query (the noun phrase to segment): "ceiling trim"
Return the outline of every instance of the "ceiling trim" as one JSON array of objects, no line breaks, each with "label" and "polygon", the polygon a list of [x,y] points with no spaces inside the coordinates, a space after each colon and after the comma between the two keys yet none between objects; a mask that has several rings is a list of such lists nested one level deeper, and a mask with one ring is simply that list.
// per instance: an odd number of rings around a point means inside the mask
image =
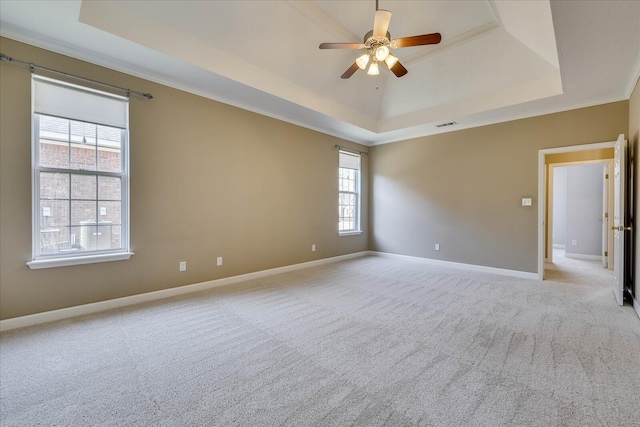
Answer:
[{"label": "ceiling trim", "polygon": [[640,79],[640,53],[639,53],[632,73],[626,86],[625,93],[627,99],[630,99]]},{"label": "ceiling trim", "polygon": [[[418,139],[440,134],[481,127],[524,119],[537,117],[580,109],[593,107],[623,101],[628,101],[630,98],[622,96],[602,99],[595,102],[579,103],[574,104],[564,107],[550,107],[538,109],[535,113],[520,113],[511,115],[502,119],[482,119],[464,124],[465,119],[469,118],[473,119],[473,115],[465,116],[455,119],[456,123],[456,127],[443,127],[436,130],[434,122],[428,125],[436,131],[427,132],[423,132],[423,135],[417,136],[393,138],[386,140],[372,142],[364,145],[373,146]],[[411,131],[411,128],[406,129]]]}]

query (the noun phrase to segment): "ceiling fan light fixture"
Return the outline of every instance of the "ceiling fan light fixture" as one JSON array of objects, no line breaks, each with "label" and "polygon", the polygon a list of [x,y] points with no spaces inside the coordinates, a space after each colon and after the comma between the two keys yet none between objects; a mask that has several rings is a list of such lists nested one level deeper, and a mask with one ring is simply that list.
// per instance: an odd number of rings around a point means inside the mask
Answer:
[{"label": "ceiling fan light fixture", "polygon": [[378,75],[379,73],[379,68],[377,62],[373,61],[375,62],[372,62],[367,73],[369,75]]},{"label": "ceiling fan light fixture", "polygon": [[384,46],[379,46],[375,51],[375,56],[377,61],[383,61],[389,56],[390,52],[388,47],[383,45]]},{"label": "ceiling fan light fixture", "polygon": [[384,61],[390,70],[398,61],[398,58],[390,54],[389,54],[385,60]]},{"label": "ceiling fan light fixture", "polygon": [[359,68],[363,70],[365,69],[369,61],[369,54],[363,54],[363,55],[359,57],[356,59],[356,63]]}]

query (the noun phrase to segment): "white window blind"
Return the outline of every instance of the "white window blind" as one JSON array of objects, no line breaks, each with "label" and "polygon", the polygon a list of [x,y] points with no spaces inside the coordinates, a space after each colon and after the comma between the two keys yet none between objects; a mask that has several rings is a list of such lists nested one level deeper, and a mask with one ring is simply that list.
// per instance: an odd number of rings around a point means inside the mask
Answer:
[{"label": "white window blind", "polygon": [[128,98],[67,83],[41,76],[33,76],[33,113],[58,117],[125,129],[127,128]]},{"label": "white window blind", "polygon": [[342,168],[352,169],[359,170],[360,168],[360,156],[356,154],[353,154],[341,151],[339,153],[339,167]]}]

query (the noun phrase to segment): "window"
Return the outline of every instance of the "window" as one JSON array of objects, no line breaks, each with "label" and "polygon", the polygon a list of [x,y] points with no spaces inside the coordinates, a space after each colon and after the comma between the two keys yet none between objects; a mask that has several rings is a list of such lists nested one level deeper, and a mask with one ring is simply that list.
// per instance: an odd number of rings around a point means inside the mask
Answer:
[{"label": "window", "polygon": [[339,151],[339,234],[360,233],[360,155],[343,151]]},{"label": "window", "polygon": [[39,76],[33,76],[33,139],[32,143],[33,183],[33,260],[27,264],[32,268],[41,268],[125,259],[129,258],[128,199],[128,99],[123,97]]}]

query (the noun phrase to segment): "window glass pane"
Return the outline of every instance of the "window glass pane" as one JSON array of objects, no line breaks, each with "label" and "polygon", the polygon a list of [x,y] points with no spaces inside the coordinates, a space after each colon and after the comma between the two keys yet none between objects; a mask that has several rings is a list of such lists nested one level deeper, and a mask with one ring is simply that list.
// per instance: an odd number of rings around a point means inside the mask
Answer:
[{"label": "window glass pane", "polygon": [[111,224],[101,224],[97,228],[98,232],[97,245],[98,250],[105,250],[116,249],[120,248],[121,226],[117,225],[115,226]]},{"label": "window glass pane", "polygon": [[98,170],[109,172],[121,172],[122,168],[121,154],[122,144],[122,133],[121,129],[104,126],[98,126],[97,130],[98,134],[98,145],[100,146],[98,150]]},{"label": "window glass pane", "polygon": [[69,227],[57,227],[53,228],[46,228],[41,229],[39,235],[40,253],[43,255],[56,254],[61,252],[68,251],[70,247],[69,242]]},{"label": "window glass pane", "polygon": [[110,236],[107,232],[102,239],[106,240],[109,238],[110,245],[109,249],[117,249],[122,248],[122,237],[121,239],[122,232],[122,228],[119,224],[110,226],[111,231]]},{"label": "window glass pane", "polygon": [[98,169],[99,171],[120,173],[122,169],[121,164],[121,153],[119,149],[115,149],[103,147],[98,147]]},{"label": "window glass pane", "polygon": [[71,240],[72,240],[74,249],[80,251],[95,251],[97,247],[98,231],[94,220],[93,224],[86,224],[81,226],[77,226],[71,227]]},{"label": "window glass pane", "polygon": [[74,121],[70,121],[70,138],[72,142],[83,144],[94,145],[96,144],[96,125],[91,123],[80,122]]},{"label": "window glass pane", "polygon": [[45,167],[52,167],[67,168],[69,160],[69,147],[68,143],[69,133],[69,120],[56,118],[47,116],[39,116],[39,165]]},{"label": "window glass pane", "polygon": [[69,201],[49,200],[40,200],[40,227],[42,231],[48,228],[56,228],[60,226],[69,226]]},{"label": "window glass pane", "polygon": [[53,141],[68,142],[70,121],[66,119],[43,115],[39,115],[39,126],[40,138]]},{"label": "window glass pane", "polygon": [[96,200],[96,176],[88,175],[83,175],[71,174],[71,199],[92,200]]},{"label": "window glass pane", "polygon": [[54,143],[41,139],[39,146],[39,162],[42,167],[64,168],[68,168],[69,160],[69,145],[64,143]]},{"label": "window glass pane", "polygon": [[71,203],[71,224],[73,225],[96,224],[96,201],[77,201],[73,200]]},{"label": "window glass pane", "polygon": [[99,209],[99,218],[100,223],[121,224],[121,202],[117,201],[98,201]]},{"label": "window glass pane", "polygon": [[121,200],[121,179],[114,177],[109,177],[100,176],[98,179],[98,195],[99,199],[104,200]]},{"label": "window glass pane", "polygon": [[96,169],[96,146],[88,144],[71,144],[71,154],[69,168],[71,169],[84,170],[88,170],[92,171]]},{"label": "window glass pane", "polygon": [[69,199],[69,174],[61,173],[56,173],[40,172],[40,199]]},{"label": "window glass pane", "polygon": [[121,149],[121,144],[122,134],[121,129],[112,127],[98,125],[97,128],[98,141],[98,145],[99,145],[116,149]]},{"label": "window glass pane", "polygon": [[339,191],[356,192],[356,171],[351,169],[340,168],[339,173]]}]

